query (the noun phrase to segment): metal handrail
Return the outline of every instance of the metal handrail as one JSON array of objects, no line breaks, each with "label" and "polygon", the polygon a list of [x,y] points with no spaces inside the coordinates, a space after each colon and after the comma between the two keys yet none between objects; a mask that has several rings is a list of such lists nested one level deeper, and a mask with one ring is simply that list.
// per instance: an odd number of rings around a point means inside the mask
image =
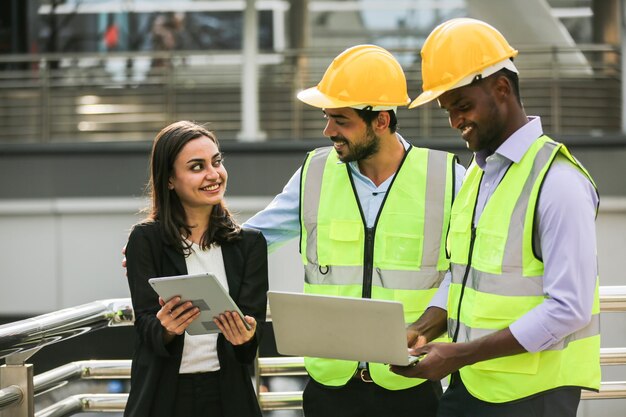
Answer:
[{"label": "metal handrail", "polygon": [[72,362],[43,373],[34,377],[34,391],[35,395],[45,392],[62,385],[74,379],[126,379],[130,378],[131,360],[87,360]]},{"label": "metal handrail", "polygon": [[[263,410],[298,409],[302,408],[302,391],[293,391],[289,392],[273,392],[259,393],[260,404]],[[598,392],[588,391],[583,390],[581,396],[583,400],[613,399],[626,398],[626,381],[602,382]]]},{"label": "metal handrail", "polygon": [[265,411],[282,410],[298,410],[302,409],[302,391],[286,391],[282,392],[270,392],[258,393],[261,409]]},{"label": "metal handrail", "polygon": [[[35,413],[35,417],[59,417],[68,416],[78,412],[90,411],[109,412],[120,412],[124,410],[128,398],[128,394],[82,394],[69,397],[40,411]],[[277,410],[301,409],[302,405],[302,391],[293,391],[291,392],[268,392],[259,394],[261,408],[266,411]],[[605,382],[598,393],[587,391],[583,391],[581,396],[582,400],[614,399],[626,397],[626,381],[619,382]]]},{"label": "metal handrail", "polygon": [[12,405],[16,404],[22,401],[23,397],[23,391],[19,387],[15,386],[10,386],[0,390],[0,410]]},{"label": "metal handrail", "polygon": [[626,311],[626,286],[602,286],[599,288],[600,302],[600,308],[602,312],[617,312]]},{"label": "metal handrail", "polygon": [[[124,410],[128,396],[128,394],[82,394],[72,396],[60,402],[54,404],[39,412],[35,413],[35,417],[58,417],[71,415],[77,412],[88,411],[103,411],[118,412]],[[268,392],[259,394],[261,408],[266,411],[276,410],[299,409],[302,407],[302,391],[292,391],[290,392]],[[588,391],[582,391],[582,400],[605,399],[611,399],[622,398],[626,396],[626,382],[607,382],[602,384],[601,390],[597,393]]]},{"label": "metal handrail", "polygon": [[304,357],[258,357],[258,367],[260,376],[296,376],[307,375],[304,364]]},{"label": "metal handrail", "polygon": [[[125,325],[131,324],[134,317],[130,299],[112,299],[97,301],[79,306],[0,326],[0,354],[16,364],[33,352],[44,346],[106,326]],[[70,380],[78,378],[89,379],[130,378],[131,360],[98,360],[73,362],[33,377],[33,394],[39,394],[62,386]],[[63,416],[78,411],[116,411],[123,410],[127,394],[85,394],[70,397],[35,414],[38,417]],[[306,374],[303,357],[258,358],[259,376],[297,376]],[[302,391],[259,393],[259,402],[264,410],[291,409],[301,408]],[[602,312],[626,311],[626,286],[600,287],[600,300]],[[583,392],[582,399],[626,398],[626,382],[602,382],[600,392]],[[600,365],[617,365],[626,364],[626,348],[601,348]],[[0,410],[16,404],[23,400],[24,395],[19,386],[11,385],[0,390]]]},{"label": "metal handrail", "polygon": [[[72,362],[43,373],[34,377],[34,391],[35,395],[51,390],[75,379],[130,379],[131,360],[85,360]],[[262,357],[257,359],[260,376],[307,376],[303,357]],[[626,348],[601,348],[600,353],[600,365],[626,365]],[[3,408],[3,402],[12,402],[8,399],[14,390],[7,388],[0,391],[0,409]]]},{"label": "metal handrail", "polygon": [[90,331],[106,327],[125,325],[131,325],[134,320],[134,313],[130,298],[101,300],[11,323],[0,326],[0,358],[5,358],[7,364],[21,364],[33,354],[44,346],[86,333]]},{"label": "metal handrail", "polygon": [[[262,357],[258,359],[259,365],[259,371],[261,376],[297,376],[308,375],[304,366],[304,357]],[[626,348],[600,348],[600,365],[626,365]]]},{"label": "metal handrail", "polygon": [[[241,84],[241,52],[208,51],[130,52],[12,55],[0,56],[0,80],[0,117],[4,122],[0,142],[13,143],[83,142],[148,140],[169,121],[184,118],[215,122],[222,139],[236,139],[242,123],[241,95],[247,95]],[[605,56],[619,57],[619,49],[613,45],[579,45],[575,47],[554,47],[522,46],[518,66],[524,74],[521,80],[525,106],[529,112],[537,111],[543,114],[544,129],[556,135],[600,133],[609,134],[621,132],[619,91],[621,68],[618,59],[604,60]],[[258,54],[259,83],[264,92],[259,99],[260,130],[266,131],[268,140],[318,139],[324,124],[316,109],[294,103],[295,92],[317,83],[337,51],[325,48],[262,53]],[[451,133],[445,114],[428,105],[415,110],[399,109],[399,118],[402,122],[403,135],[412,140],[429,140],[449,137]],[[416,48],[395,48],[391,51],[401,55],[410,90],[419,92],[421,79],[420,56]],[[576,65],[559,57],[583,54],[588,58]],[[573,85],[582,91],[578,96],[568,95]],[[151,66],[150,62],[168,62],[166,66]],[[217,99],[221,106],[213,106]],[[113,63],[130,65],[106,65]]]},{"label": "metal handrail", "polygon": [[587,391],[582,391],[581,395],[581,399],[586,400],[611,399],[617,399],[626,397],[626,381],[617,381],[613,382],[602,382],[599,392]]},{"label": "metal handrail", "polygon": [[626,348],[619,347],[621,348],[600,348],[600,365],[622,365],[626,364]]},{"label": "metal handrail", "polygon": [[128,398],[128,394],[80,394],[71,396],[44,409],[35,413],[35,417],[60,417],[69,416],[79,412],[93,411],[100,412],[119,412],[124,410]]}]

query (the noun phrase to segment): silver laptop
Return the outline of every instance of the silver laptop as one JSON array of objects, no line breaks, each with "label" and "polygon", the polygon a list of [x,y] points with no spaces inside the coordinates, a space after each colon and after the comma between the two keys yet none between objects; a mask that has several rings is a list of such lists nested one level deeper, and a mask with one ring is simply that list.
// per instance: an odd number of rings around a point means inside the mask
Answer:
[{"label": "silver laptop", "polygon": [[269,291],[268,296],[278,352],[285,355],[305,356],[390,364],[405,366],[419,359],[408,355],[403,308],[401,302],[355,298],[326,296],[274,291]]}]

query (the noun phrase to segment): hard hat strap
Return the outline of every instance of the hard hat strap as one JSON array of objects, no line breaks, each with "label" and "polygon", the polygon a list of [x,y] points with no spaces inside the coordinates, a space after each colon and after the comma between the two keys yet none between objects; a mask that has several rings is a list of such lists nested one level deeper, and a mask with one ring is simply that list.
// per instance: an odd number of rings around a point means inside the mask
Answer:
[{"label": "hard hat strap", "polygon": [[374,106],[367,104],[361,104],[357,105],[353,105],[349,107],[360,110],[377,111],[392,111],[397,112],[397,106],[388,106],[382,105]]},{"label": "hard hat strap", "polygon": [[510,58],[506,58],[506,59],[483,69],[478,73],[472,73],[465,77],[460,80],[449,89],[450,90],[468,85],[469,85],[482,79],[486,78],[500,70],[505,68],[519,75],[519,72],[513,62]]}]

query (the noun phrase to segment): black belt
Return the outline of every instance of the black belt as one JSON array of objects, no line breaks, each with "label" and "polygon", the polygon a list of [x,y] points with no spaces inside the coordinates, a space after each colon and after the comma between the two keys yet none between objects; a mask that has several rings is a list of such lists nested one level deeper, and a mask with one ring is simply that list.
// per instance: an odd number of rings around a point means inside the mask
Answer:
[{"label": "black belt", "polygon": [[359,380],[366,383],[370,383],[374,382],[367,368],[358,368],[352,378],[353,379]]}]

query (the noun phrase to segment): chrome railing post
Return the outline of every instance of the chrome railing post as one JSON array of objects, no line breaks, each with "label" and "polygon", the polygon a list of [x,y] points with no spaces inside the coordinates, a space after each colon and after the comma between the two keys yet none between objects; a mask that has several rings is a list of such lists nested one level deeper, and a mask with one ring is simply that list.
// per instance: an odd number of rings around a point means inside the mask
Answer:
[{"label": "chrome railing post", "polygon": [[[12,393],[7,396],[8,403],[13,405],[8,407],[0,412],[0,417],[33,417],[34,413],[34,390],[33,377],[34,379],[33,366],[30,364],[22,364],[20,365],[4,365],[0,366],[0,388],[4,392],[8,387]],[[19,399],[15,400],[18,395]]]},{"label": "chrome railing post", "polygon": [[166,122],[171,123],[177,119],[176,110],[176,68],[177,63],[174,58],[174,54],[170,50],[164,58],[167,63],[165,67],[165,75],[164,79],[166,84]]},{"label": "chrome railing post", "polygon": [[40,124],[41,134],[40,138],[42,142],[50,142],[51,138],[50,107],[50,93],[51,95],[50,86],[50,61],[43,57],[39,62],[40,90]]},{"label": "chrome railing post", "polygon": [[309,57],[304,54],[300,51],[297,51],[294,56],[288,60],[293,64],[289,66],[293,74],[292,81],[292,85],[291,104],[293,113],[291,119],[291,130],[293,138],[297,138],[301,139],[305,136],[304,129],[304,113],[305,105],[301,101],[297,99],[297,93],[304,89],[308,80],[309,64]]},{"label": "chrome railing post", "polygon": [[561,133],[561,120],[560,97],[560,81],[561,77],[559,72],[560,70],[559,56],[557,47],[551,47],[551,76],[552,80],[551,87],[551,101],[550,99],[551,106],[552,128],[552,133],[557,134]]}]

